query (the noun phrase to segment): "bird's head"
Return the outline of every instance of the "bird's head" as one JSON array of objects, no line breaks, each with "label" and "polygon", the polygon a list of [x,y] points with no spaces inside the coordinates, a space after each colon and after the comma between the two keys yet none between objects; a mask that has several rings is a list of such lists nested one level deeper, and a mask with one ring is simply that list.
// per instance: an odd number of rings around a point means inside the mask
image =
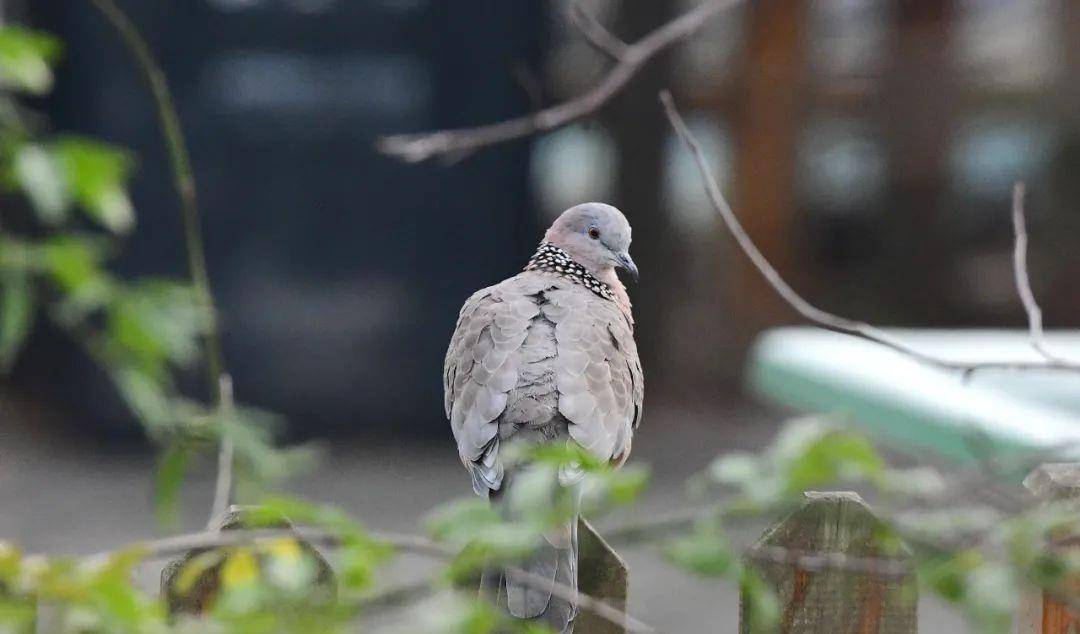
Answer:
[{"label": "bird's head", "polygon": [[639,270],[629,254],[631,239],[631,228],[626,218],[616,207],[602,203],[590,202],[577,205],[566,210],[559,216],[545,234],[545,241],[566,251],[573,259],[599,278],[604,279],[606,273],[615,268],[621,268],[627,271],[636,282]]}]

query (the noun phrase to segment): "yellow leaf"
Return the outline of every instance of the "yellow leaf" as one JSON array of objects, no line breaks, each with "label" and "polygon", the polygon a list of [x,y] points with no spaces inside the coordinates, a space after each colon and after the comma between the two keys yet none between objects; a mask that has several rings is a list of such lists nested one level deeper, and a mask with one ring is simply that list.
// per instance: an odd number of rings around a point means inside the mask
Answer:
[{"label": "yellow leaf", "polygon": [[223,585],[226,589],[254,583],[258,578],[259,565],[254,555],[248,549],[239,549],[228,557],[223,566],[221,576]]},{"label": "yellow leaf", "polygon": [[294,560],[299,559],[302,555],[302,551],[297,541],[291,538],[285,537],[274,539],[268,546],[268,552],[276,558]]}]

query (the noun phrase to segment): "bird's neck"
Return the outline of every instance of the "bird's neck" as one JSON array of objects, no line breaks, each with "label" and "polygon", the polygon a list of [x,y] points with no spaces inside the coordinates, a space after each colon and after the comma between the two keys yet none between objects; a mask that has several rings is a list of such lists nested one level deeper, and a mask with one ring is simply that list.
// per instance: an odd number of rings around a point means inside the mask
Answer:
[{"label": "bird's neck", "polygon": [[601,281],[608,285],[614,296],[615,302],[620,308],[632,325],[633,321],[631,309],[632,307],[630,299],[625,287],[617,275],[614,267],[608,267],[593,274]]},{"label": "bird's neck", "polygon": [[564,277],[584,286],[599,296],[616,303],[629,322],[633,324],[630,299],[624,286],[616,274],[615,270],[611,265],[591,266],[574,258],[568,251],[549,242],[543,242],[525,267],[526,271],[544,271]]}]

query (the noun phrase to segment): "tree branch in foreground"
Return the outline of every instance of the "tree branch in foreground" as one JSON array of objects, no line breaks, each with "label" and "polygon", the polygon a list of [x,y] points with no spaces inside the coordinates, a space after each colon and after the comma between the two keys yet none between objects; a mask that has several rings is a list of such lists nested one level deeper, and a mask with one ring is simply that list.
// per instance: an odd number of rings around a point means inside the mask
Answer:
[{"label": "tree branch in foreground", "polygon": [[721,11],[737,4],[739,0],[707,0],[693,9],[654,30],[632,45],[626,45],[613,36],[591,18],[579,15],[574,21],[589,42],[615,58],[617,62],[594,87],[573,99],[528,115],[478,127],[382,137],[375,143],[380,152],[410,163],[421,162],[437,156],[470,152],[485,147],[559,128],[592,114],[605,104],[626,85],[646,62],[668,47],[691,36]]},{"label": "tree branch in foreground", "polygon": [[[235,546],[263,539],[294,538],[298,536],[314,545],[337,548],[342,543],[339,536],[326,530],[299,529],[271,529],[208,531],[139,542],[127,546],[122,550],[142,553],[148,559],[159,559],[181,555],[191,550]],[[653,628],[605,602],[577,591],[572,587],[550,580],[544,576],[514,567],[515,576],[526,585],[545,591],[550,590],[552,595],[596,615],[633,633],[646,634],[654,632]],[[448,560],[456,555],[454,550],[420,536],[391,533],[372,533],[372,539],[388,544],[398,550],[441,560]],[[116,551],[105,551],[90,556],[85,560],[91,565],[104,563],[117,554]]]},{"label": "tree branch in foreground", "polygon": [[[912,348],[892,335],[870,324],[842,317],[818,308],[799,295],[782,277],[756,246],[724,198],[696,138],[688,128],[676,108],[669,92],[663,91],[659,96],[666,114],[675,131],[690,151],[697,165],[710,201],[740,248],[779,296],[801,316],[811,322],[826,329],[855,336],[884,346],[932,367],[963,373],[966,378],[978,371],[994,369],[999,370],[1032,370],[1080,372],[1080,364],[1051,357],[1038,361],[1001,361],[964,362],[940,357]],[[1031,317],[1038,318],[1030,324],[1034,341],[1041,343],[1041,315],[1028,287],[1027,297],[1024,301]],[[1013,217],[1019,218],[1017,238],[1019,243],[1023,226],[1022,186],[1014,192]],[[1026,264],[1022,271],[1017,271],[1018,285],[1026,284]],[[1023,242],[1016,247],[1021,256],[1026,252],[1026,234],[1023,234]]]}]

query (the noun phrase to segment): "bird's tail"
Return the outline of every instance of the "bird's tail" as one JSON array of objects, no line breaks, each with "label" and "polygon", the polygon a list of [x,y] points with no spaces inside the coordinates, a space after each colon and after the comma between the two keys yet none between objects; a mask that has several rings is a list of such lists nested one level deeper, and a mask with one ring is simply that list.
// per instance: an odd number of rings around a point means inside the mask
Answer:
[{"label": "bird's tail", "polygon": [[[571,520],[546,532],[535,551],[515,568],[489,567],[484,570],[481,580],[481,594],[516,618],[534,620],[561,634],[572,634],[577,608],[572,603],[553,594],[554,585],[577,592],[578,582],[578,553],[577,516]],[[502,491],[492,494],[491,499],[505,513],[512,513],[504,493],[509,487],[511,479],[505,479]]]}]

